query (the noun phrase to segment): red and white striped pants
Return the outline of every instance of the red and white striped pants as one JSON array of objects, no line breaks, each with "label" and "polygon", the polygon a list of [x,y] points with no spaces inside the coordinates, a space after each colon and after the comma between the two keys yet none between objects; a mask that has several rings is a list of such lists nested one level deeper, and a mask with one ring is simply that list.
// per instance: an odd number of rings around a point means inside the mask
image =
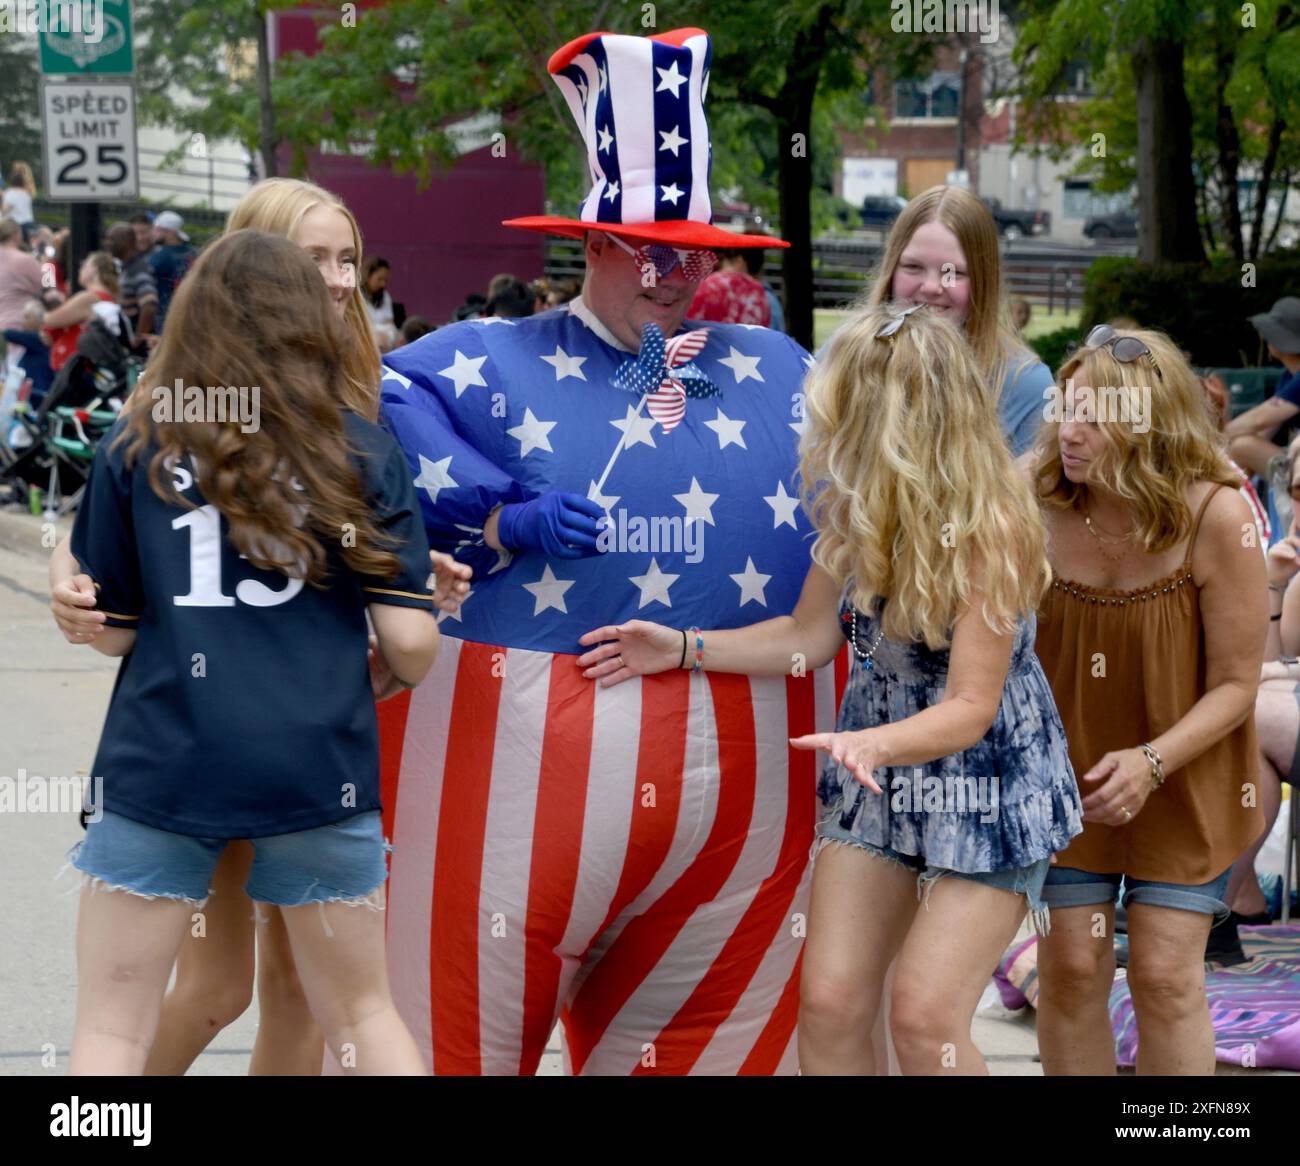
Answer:
[{"label": "red and white striped pants", "polygon": [[573,1073],[766,1074],[794,1071],[798,984],[816,806],[816,754],[791,750],[786,738],[834,726],[836,678],[830,668],[804,678],[765,679],[673,672],[604,689],[583,678],[574,657],[444,639],[432,673],[418,689],[379,706],[386,832],[393,842],[388,924],[389,972],[397,1006],[437,1074],[533,1074],[558,1016],[564,1021],[566,1068]]}]

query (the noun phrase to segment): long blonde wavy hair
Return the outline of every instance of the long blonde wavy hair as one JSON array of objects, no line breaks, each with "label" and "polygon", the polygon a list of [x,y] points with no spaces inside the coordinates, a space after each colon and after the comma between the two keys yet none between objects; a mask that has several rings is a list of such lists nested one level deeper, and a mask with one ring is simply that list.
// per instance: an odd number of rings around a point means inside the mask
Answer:
[{"label": "long blonde wavy hair", "polygon": [[[1104,450],[1089,466],[1089,480],[1126,500],[1133,507],[1135,531],[1149,554],[1168,550],[1190,534],[1192,515],[1185,499],[1189,485],[1206,480],[1237,488],[1241,482],[1229,463],[1204,388],[1175,343],[1158,330],[1118,330],[1116,335],[1135,337],[1145,343],[1156,361],[1144,355],[1129,363],[1117,361],[1109,347],[1081,347],[1066,360],[1057,374],[1057,391],[1063,417],[1068,405],[1085,406],[1091,401],[1098,405],[1095,415],[1085,415],[1081,406],[1076,419],[1097,425],[1104,440]],[[1083,503],[1087,485],[1070,481],[1064,473],[1057,425],[1043,425],[1033,451],[1035,485],[1043,505],[1064,511]],[[1123,395],[1131,402],[1124,417]],[[1139,410],[1146,414],[1137,425]],[[1092,394],[1078,392],[1085,385]]]},{"label": "long blonde wavy hair", "polygon": [[818,533],[812,558],[838,582],[851,581],[853,605],[866,612],[879,612],[878,601],[886,599],[882,628],[891,639],[924,643],[933,650],[950,644],[953,626],[978,586],[983,593],[982,614],[991,629],[1011,633],[1020,616],[1034,611],[1050,578],[1042,520],[1027,483],[1017,472],[1001,430],[984,375],[959,328],[923,308],[910,313],[891,339],[877,337],[906,304],[862,307],[837,331],[824,358],[811,370],[805,386],[808,424],[801,442],[800,478],[804,504]]},{"label": "long blonde wavy hair", "polygon": [[970,310],[964,325],[965,337],[996,396],[1002,386],[1011,358],[1029,355],[1013,329],[1003,286],[997,227],[988,208],[979,198],[964,188],[937,185],[912,198],[894,223],[887,239],[879,271],[867,296],[868,306],[875,308],[891,300],[894,279],[903,253],[918,228],[935,221],[955,235],[965,259],[970,291]]},{"label": "long blonde wavy hair", "polygon": [[[335,208],[346,217],[351,227],[356,255],[356,271],[360,270],[363,261],[361,232],[355,218],[338,196],[312,183],[290,178],[269,178],[254,185],[231,211],[226,228],[227,232],[250,229],[281,235],[292,241],[304,216],[316,206],[323,205]],[[342,403],[368,420],[378,419],[379,387],[382,370],[377,347],[358,281],[346,302],[345,319],[348,341],[343,356],[344,383]]]}]

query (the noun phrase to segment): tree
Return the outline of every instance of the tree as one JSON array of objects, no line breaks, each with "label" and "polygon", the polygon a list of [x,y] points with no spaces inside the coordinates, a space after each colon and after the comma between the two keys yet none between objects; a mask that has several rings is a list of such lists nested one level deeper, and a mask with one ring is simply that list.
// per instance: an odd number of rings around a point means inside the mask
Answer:
[{"label": "tree", "polygon": [[34,38],[7,32],[0,40],[0,115],[0,160],[6,177],[14,161],[28,161],[36,177],[39,189],[43,184],[42,144],[40,118],[38,41]]},{"label": "tree", "polygon": [[135,26],[138,32],[137,79],[140,113],[146,120],[205,138],[233,137],[262,160],[263,173],[270,177],[278,173],[279,117],[267,44],[267,23],[271,12],[300,6],[299,0],[135,0]]},{"label": "tree", "polygon": [[[1300,149],[1285,129],[1300,117],[1300,13],[1279,0],[1241,6],[1205,0],[1122,0],[1109,7],[1095,7],[1086,0],[1024,3],[1015,56],[1020,69],[1017,93],[1027,102],[1023,136],[1044,135],[1055,144],[1049,152],[1059,158],[1100,140],[1105,150],[1089,149],[1077,172],[1091,174],[1103,191],[1137,188],[1140,225],[1139,255],[1145,260],[1200,261],[1223,240],[1238,259],[1255,257],[1270,245],[1263,222],[1270,192],[1281,172],[1283,192],[1300,163]],[[1081,102],[1059,102],[1063,80],[1081,60],[1092,68],[1093,96]],[[1256,175],[1248,244],[1241,209],[1243,175]],[[1280,212],[1273,223],[1272,238],[1281,222]]]},{"label": "tree", "polygon": [[[321,51],[313,58],[282,62],[277,79],[277,108],[289,111],[280,129],[300,151],[326,143],[344,149],[364,140],[374,161],[428,176],[433,167],[449,163],[456,151],[448,128],[458,120],[489,109],[502,113],[510,142],[547,167],[549,202],[565,210],[574,207],[586,186],[575,127],[544,65],[551,52],[572,38],[600,27],[644,36],[655,31],[654,5],[616,6],[608,0],[400,0],[365,12],[354,29],[336,24],[321,31]],[[868,68],[886,58],[903,70],[933,49],[929,38],[893,35],[889,26],[890,8],[866,0],[701,0],[673,7],[673,25],[706,28],[714,41],[709,100],[716,177],[739,182],[769,218],[778,210],[781,233],[793,246],[783,253],[788,327],[797,340],[812,344],[812,210],[817,169],[833,165],[835,146],[831,128],[840,97],[865,91]],[[766,174],[755,173],[755,160],[767,163]],[[814,147],[825,142],[824,153],[815,159]]]}]

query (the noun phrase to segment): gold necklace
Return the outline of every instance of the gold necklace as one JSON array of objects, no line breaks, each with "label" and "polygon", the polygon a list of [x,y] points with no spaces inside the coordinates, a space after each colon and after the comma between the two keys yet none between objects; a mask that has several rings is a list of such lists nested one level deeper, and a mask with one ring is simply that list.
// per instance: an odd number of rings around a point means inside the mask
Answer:
[{"label": "gold necklace", "polygon": [[1107,549],[1107,545],[1126,544],[1131,543],[1132,535],[1132,530],[1121,536],[1105,536],[1092,524],[1086,500],[1083,501],[1083,509],[1085,524],[1089,532],[1098,542],[1099,548],[1104,556],[1112,561],[1121,561],[1127,552],[1123,549],[1117,554]]}]

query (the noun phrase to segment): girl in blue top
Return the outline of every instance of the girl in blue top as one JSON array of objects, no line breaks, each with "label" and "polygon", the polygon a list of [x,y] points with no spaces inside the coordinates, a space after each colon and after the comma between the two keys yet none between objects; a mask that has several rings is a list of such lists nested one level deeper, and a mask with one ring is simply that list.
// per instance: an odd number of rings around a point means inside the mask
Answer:
[{"label": "girl in blue top", "polygon": [[1005,301],[996,223],[984,203],[964,188],[936,186],[914,197],[895,222],[888,236],[881,266],[867,299],[873,308],[894,300],[928,304],[930,309],[961,328],[989,385],[1003,432],[1016,458],[1030,447],[1045,416],[1045,392],[1056,384],[1052,372],[1016,337]]},{"label": "girl in blue top", "polygon": [[201,257],[173,300],[171,324],[114,431],[98,451],[72,537],[72,552],[94,583],[107,626],[92,643],[102,653],[124,657],[93,770],[103,789],[72,863],[86,875],[78,926],[79,1003],[70,1064],[73,1074],[139,1074],[145,1065],[173,962],[229,839],[251,839],[256,852],[245,889],[251,899],[280,906],[311,1011],[344,1069],[367,1074],[423,1073],[423,1063],[388,994],[383,939],[385,849],[380,822],[377,733],[367,658],[367,611],[386,665],[408,686],[422,680],[437,650],[426,541],[404,456],[387,433],[340,406],[345,337],[311,258],[287,239],[247,230],[226,235]]},{"label": "girl in blue top", "polygon": [[1029,908],[1046,925],[1041,893],[1051,856],[1081,830],[1081,814],[1060,718],[1033,648],[1036,604],[1049,578],[1041,519],[999,433],[983,373],[958,329],[925,306],[887,306],[860,310],[841,328],[806,383],[808,414],[800,471],[817,536],[811,566],[794,613],[739,629],[690,633],[639,621],[592,630],[580,642],[597,646],[577,663],[604,684],[680,666],[757,675],[803,674],[831,662],[848,638],[855,658],[835,732],[792,739],[791,747],[830,753],[818,790],[827,810],[817,828],[819,847],[801,976],[800,1061],[803,1073],[874,1073],[877,1064],[872,1039],[885,974],[897,957],[891,1008],[892,1034],[904,1073],[986,1073],[969,1033],[981,993]]}]

